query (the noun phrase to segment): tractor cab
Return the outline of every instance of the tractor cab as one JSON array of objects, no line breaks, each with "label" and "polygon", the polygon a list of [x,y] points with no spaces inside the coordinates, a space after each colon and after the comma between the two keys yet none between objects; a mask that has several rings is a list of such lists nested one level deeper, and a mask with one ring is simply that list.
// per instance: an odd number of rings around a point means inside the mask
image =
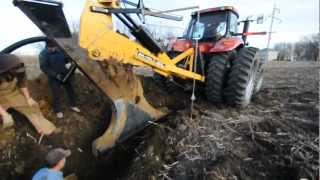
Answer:
[{"label": "tractor cab", "polygon": [[192,17],[188,27],[183,35],[183,39],[190,40],[194,40],[195,34],[199,34],[197,26],[203,27],[199,30],[202,32],[202,36],[198,38],[200,42],[215,42],[219,40],[224,37],[229,37],[236,33],[237,33],[238,19],[238,13],[233,7],[225,6],[222,7],[207,9],[200,11],[199,23],[197,24],[198,15],[197,12],[192,13]]},{"label": "tractor cab", "polygon": [[193,11],[190,22],[182,37],[171,43],[169,47],[169,51],[174,52],[184,52],[189,48],[194,47],[195,40],[199,40],[199,46],[201,51],[206,54],[209,53],[224,52],[229,51],[235,48],[244,44],[241,37],[237,36],[238,34],[238,20],[239,16],[237,11],[233,7],[229,6],[225,6],[221,7],[205,9],[200,11],[199,22],[198,21],[198,13]]}]

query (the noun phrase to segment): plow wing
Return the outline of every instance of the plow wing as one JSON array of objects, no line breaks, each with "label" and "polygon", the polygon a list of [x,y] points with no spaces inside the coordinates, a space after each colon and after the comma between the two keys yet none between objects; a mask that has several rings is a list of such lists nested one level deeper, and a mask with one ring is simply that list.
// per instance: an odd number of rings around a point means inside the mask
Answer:
[{"label": "plow wing", "polygon": [[97,61],[88,55],[88,50],[80,47],[77,41],[72,35],[70,31],[65,17],[62,10],[62,4],[58,2],[46,0],[15,0],[14,5],[20,8],[48,38],[54,40],[57,44],[72,60],[77,66],[105,95],[112,100],[113,104],[111,121],[109,126],[101,137],[97,138],[92,144],[94,154],[99,154],[111,148],[117,144],[123,141],[149,124],[150,121],[154,121],[166,115],[167,112],[156,109],[151,105],[146,100],[140,78],[135,75],[132,71],[132,66],[120,63],[117,60]]}]

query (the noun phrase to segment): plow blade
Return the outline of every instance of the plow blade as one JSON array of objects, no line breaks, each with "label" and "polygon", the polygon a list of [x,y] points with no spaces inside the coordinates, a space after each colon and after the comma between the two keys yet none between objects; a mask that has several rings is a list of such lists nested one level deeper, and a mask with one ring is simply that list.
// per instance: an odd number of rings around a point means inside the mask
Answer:
[{"label": "plow blade", "polygon": [[93,143],[93,153],[97,155],[113,147],[118,143],[120,143],[149,124],[149,122],[157,120],[166,115],[166,111],[156,109],[151,105],[146,100],[140,78],[133,73],[131,66],[122,64],[115,60],[102,61],[98,62],[88,56],[87,50],[80,47],[77,42],[72,36],[62,10],[62,4],[58,2],[47,0],[15,0],[14,4],[22,10],[42,31],[46,36],[54,40],[60,47],[72,60],[85,75],[113,102],[111,121],[109,126],[106,130],[103,135],[96,139]]}]

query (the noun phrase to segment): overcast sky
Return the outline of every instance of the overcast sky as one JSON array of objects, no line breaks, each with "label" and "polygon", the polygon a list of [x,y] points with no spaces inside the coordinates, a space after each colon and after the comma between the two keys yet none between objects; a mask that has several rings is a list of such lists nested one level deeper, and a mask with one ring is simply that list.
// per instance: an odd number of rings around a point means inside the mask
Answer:
[{"label": "overcast sky", "polygon": [[[200,5],[201,9],[219,6],[230,5],[236,7],[240,15],[240,19],[245,19],[247,16],[265,14],[266,20],[263,25],[252,24],[249,31],[268,31],[270,24],[270,18],[268,18],[271,15],[274,4],[280,9],[280,13],[276,16],[282,20],[281,24],[275,20],[274,29],[274,33],[272,37],[272,44],[285,41],[288,42],[294,42],[307,35],[319,32],[319,0],[187,0],[144,0],[145,5],[153,8],[163,10],[196,5]],[[0,0],[0,10],[1,14],[0,19],[1,24],[0,33],[0,49],[2,49],[10,44],[22,39],[34,36],[41,35],[41,33],[35,25],[17,8],[12,5],[12,0]],[[69,22],[78,22],[85,0],[63,0],[64,4],[64,11]],[[185,17],[183,22],[170,22],[162,20],[155,20],[152,18],[149,23],[168,25],[184,28],[188,22],[190,12],[185,12],[181,14]],[[266,47],[267,36],[261,36],[257,37],[250,37],[249,39],[250,45],[256,46],[262,48]]]}]

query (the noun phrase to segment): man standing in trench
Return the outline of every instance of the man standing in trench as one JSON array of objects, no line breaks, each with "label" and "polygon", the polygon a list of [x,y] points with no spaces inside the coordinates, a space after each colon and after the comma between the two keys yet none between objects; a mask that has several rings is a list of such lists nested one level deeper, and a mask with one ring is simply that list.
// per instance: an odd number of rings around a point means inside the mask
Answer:
[{"label": "man standing in trench", "polygon": [[47,154],[45,159],[46,159],[48,167],[41,168],[41,169],[36,172],[36,173],[32,178],[32,180],[62,180],[70,178],[68,177],[63,178],[63,173],[62,171],[66,164],[66,158],[70,156],[71,155],[71,151],[67,149],[57,148],[56,148],[52,150]]},{"label": "man standing in trench", "polygon": [[68,72],[67,64],[69,63],[64,53],[57,47],[55,43],[51,41],[46,41],[46,49],[42,50],[39,56],[41,70],[45,73],[48,78],[50,88],[52,96],[52,103],[53,109],[56,114],[57,118],[61,119],[64,116],[61,108],[60,101],[60,87],[63,86],[66,90],[69,100],[70,105],[70,109],[75,112],[80,112],[80,108],[76,107],[76,102],[75,94],[70,78],[65,82],[63,82],[63,78],[65,77]]},{"label": "man standing in trench", "polygon": [[12,116],[7,112],[7,109],[12,108],[17,111],[25,115],[35,128],[39,134],[49,135],[55,131],[56,127],[42,115],[38,103],[34,101],[30,95],[28,90],[26,86],[26,74],[24,65],[18,57],[14,55],[8,54],[0,55],[0,113],[2,121],[2,127],[4,128],[12,126],[14,123]]}]

